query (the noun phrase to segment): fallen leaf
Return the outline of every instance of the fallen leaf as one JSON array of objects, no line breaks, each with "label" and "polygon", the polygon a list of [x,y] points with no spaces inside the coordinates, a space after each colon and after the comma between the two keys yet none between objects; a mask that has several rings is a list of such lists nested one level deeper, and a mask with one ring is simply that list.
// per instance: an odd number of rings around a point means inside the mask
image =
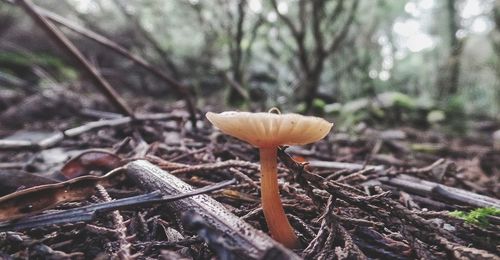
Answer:
[{"label": "fallen leaf", "polygon": [[83,152],[67,162],[61,169],[61,173],[66,179],[70,179],[88,174],[92,171],[98,171],[107,172],[115,168],[119,167],[123,164],[121,158],[111,152],[105,150],[99,149],[91,149]]},{"label": "fallen leaf", "polygon": [[84,176],[72,179],[64,182],[53,184],[42,185],[15,192],[0,198],[0,221],[11,220],[34,214],[47,209],[52,208],[64,202],[78,201],[86,198],[95,193],[95,186],[99,184],[105,187],[110,187],[124,180],[126,177],[125,173],[119,168],[103,176]]}]

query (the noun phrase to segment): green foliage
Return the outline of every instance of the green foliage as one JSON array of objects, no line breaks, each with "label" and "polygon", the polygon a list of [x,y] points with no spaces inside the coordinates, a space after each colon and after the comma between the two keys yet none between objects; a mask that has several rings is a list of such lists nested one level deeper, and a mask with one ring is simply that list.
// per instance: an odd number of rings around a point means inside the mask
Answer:
[{"label": "green foliage", "polygon": [[448,132],[457,134],[461,135],[465,133],[467,129],[466,112],[465,105],[466,101],[462,96],[456,95],[449,98],[443,108],[444,112],[447,117],[445,121]]},{"label": "green foliage", "polygon": [[25,68],[29,68],[34,65],[41,66],[46,68],[55,70],[56,74],[60,77],[65,80],[74,80],[77,76],[77,72],[73,68],[68,66],[60,59],[51,55],[41,53],[41,54],[26,55],[18,53],[12,52],[0,52],[0,67],[4,67],[8,70],[12,69],[13,70],[17,70],[22,67]]},{"label": "green foliage", "polygon": [[314,108],[323,110],[326,105],[326,102],[324,100],[317,98],[316,97],[313,101],[312,105]]},{"label": "green foliage", "polygon": [[489,223],[487,219],[488,216],[500,216],[500,209],[492,207],[486,207],[484,208],[479,208],[472,211],[468,213],[463,211],[455,211],[448,213],[452,216],[465,220],[465,222],[481,226],[485,226],[489,225]]},{"label": "green foliage", "polygon": [[462,98],[464,97],[458,96],[456,95],[449,98],[445,106],[445,111],[448,112],[453,112],[459,116],[463,116],[465,113],[465,103],[466,101]]},{"label": "green foliage", "polygon": [[64,65],[61,60],[52,56],[45,54],[39,54],[31,56],[23,55],[18,53],[8,52],[0,52],[0,63],[16,63],[14,64],[29,66],[33,64],[45,66],[61,67],[65,66]]},{"label": "green foliage", "polygon": [[313,113],[314,114],[320,116],[324,115],[325,111],[326,102],[323,100],[319,98],[315,98],[312,103],[312,106],[311,110]]},{"label": "green foliage", "polygon": [[427,116],[427,120],[430,124],[434,124],[442,122],[446,119],[446,114],[441,110],[433,110],[429,112]]},{"label": "green foliage", "polygon": [[305,113],[306,107],[305,103],[303,102],[299,103],[295,106],[295,112],[298,113]]},{"label": "green foliage", "polygon": [[410,110],[415,108],[416,104],[415,100],[411,97],[405,94],[398,92],[388,92],[378,95],[378,98],[381,102],[384,107],[397,108],[406,109]]}]

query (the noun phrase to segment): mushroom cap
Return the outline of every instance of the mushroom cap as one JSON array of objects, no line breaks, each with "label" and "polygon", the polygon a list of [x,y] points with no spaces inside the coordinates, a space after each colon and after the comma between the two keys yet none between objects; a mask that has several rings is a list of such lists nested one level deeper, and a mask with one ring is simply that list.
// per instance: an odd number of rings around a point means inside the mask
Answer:
[{"label": "mushroom cap", "polygon": [[216,113],[209,112],[205,115],[209,121],[223,132],[227,134],[247,142],[257,147],[271,147],[281,145],[303,145],[317,141],[325,137],[332,128],[333,124],[321,118],[290,113],[291,114],[257,113],[229,111],[228,112]]}]

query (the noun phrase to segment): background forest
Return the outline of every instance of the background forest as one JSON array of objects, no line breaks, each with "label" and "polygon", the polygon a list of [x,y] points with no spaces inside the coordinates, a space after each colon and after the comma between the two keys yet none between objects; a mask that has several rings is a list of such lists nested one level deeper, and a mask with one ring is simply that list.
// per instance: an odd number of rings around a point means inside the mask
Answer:
[{"label": "background forest", "polygon": [[[384,119],[394,122],[409,118],[429,124],[444,122],[463,121],[463,115],[496,117],[500,109],[500,0],[429,0],[325,1],[273,0],[161,1],[157,0],[137,1],[103,0],[99,1],[47,0],[35,2],[40,6],[92,31],[108,38],[148,61],[171,77],[189,87],[199,107],[228,105],[240,109],[265,110],[273,106],[292,111],[337,115],[347,120],[348,125],[362,119]],[[39,91],[61,84],[75,90],[85,84],[71,60],[55,46],[43,31],[20,9],[4,1],[0,6],[0,84],[8,91],[22,85],[25,92]],[[179,97],[174,88],[146,70],[62,26],[63,30],[84,54],[118,90],[132,96],[153,96],[168,100]],[[5,109],[10,101],[4,96],[1,106]],[[14,99],[18,92],[9,95]]]}]

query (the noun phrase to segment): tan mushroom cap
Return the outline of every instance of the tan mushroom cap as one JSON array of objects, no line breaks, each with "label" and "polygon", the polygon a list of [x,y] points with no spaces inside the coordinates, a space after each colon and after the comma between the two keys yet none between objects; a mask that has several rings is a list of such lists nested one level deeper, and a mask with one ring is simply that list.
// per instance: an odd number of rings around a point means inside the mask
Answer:
[{"label": "tan mushroom cap", "polygon": [[257,113],[229,111],[230,112],[216,113],[209,112],[205,115],[209,121],[223,132],[227,134],[247,142],[257,147],[269,147],[281,145],[303,145],[317,141],[325,137],[332,128],[333,124],[321,118],[290,113],[291,114]]}]

